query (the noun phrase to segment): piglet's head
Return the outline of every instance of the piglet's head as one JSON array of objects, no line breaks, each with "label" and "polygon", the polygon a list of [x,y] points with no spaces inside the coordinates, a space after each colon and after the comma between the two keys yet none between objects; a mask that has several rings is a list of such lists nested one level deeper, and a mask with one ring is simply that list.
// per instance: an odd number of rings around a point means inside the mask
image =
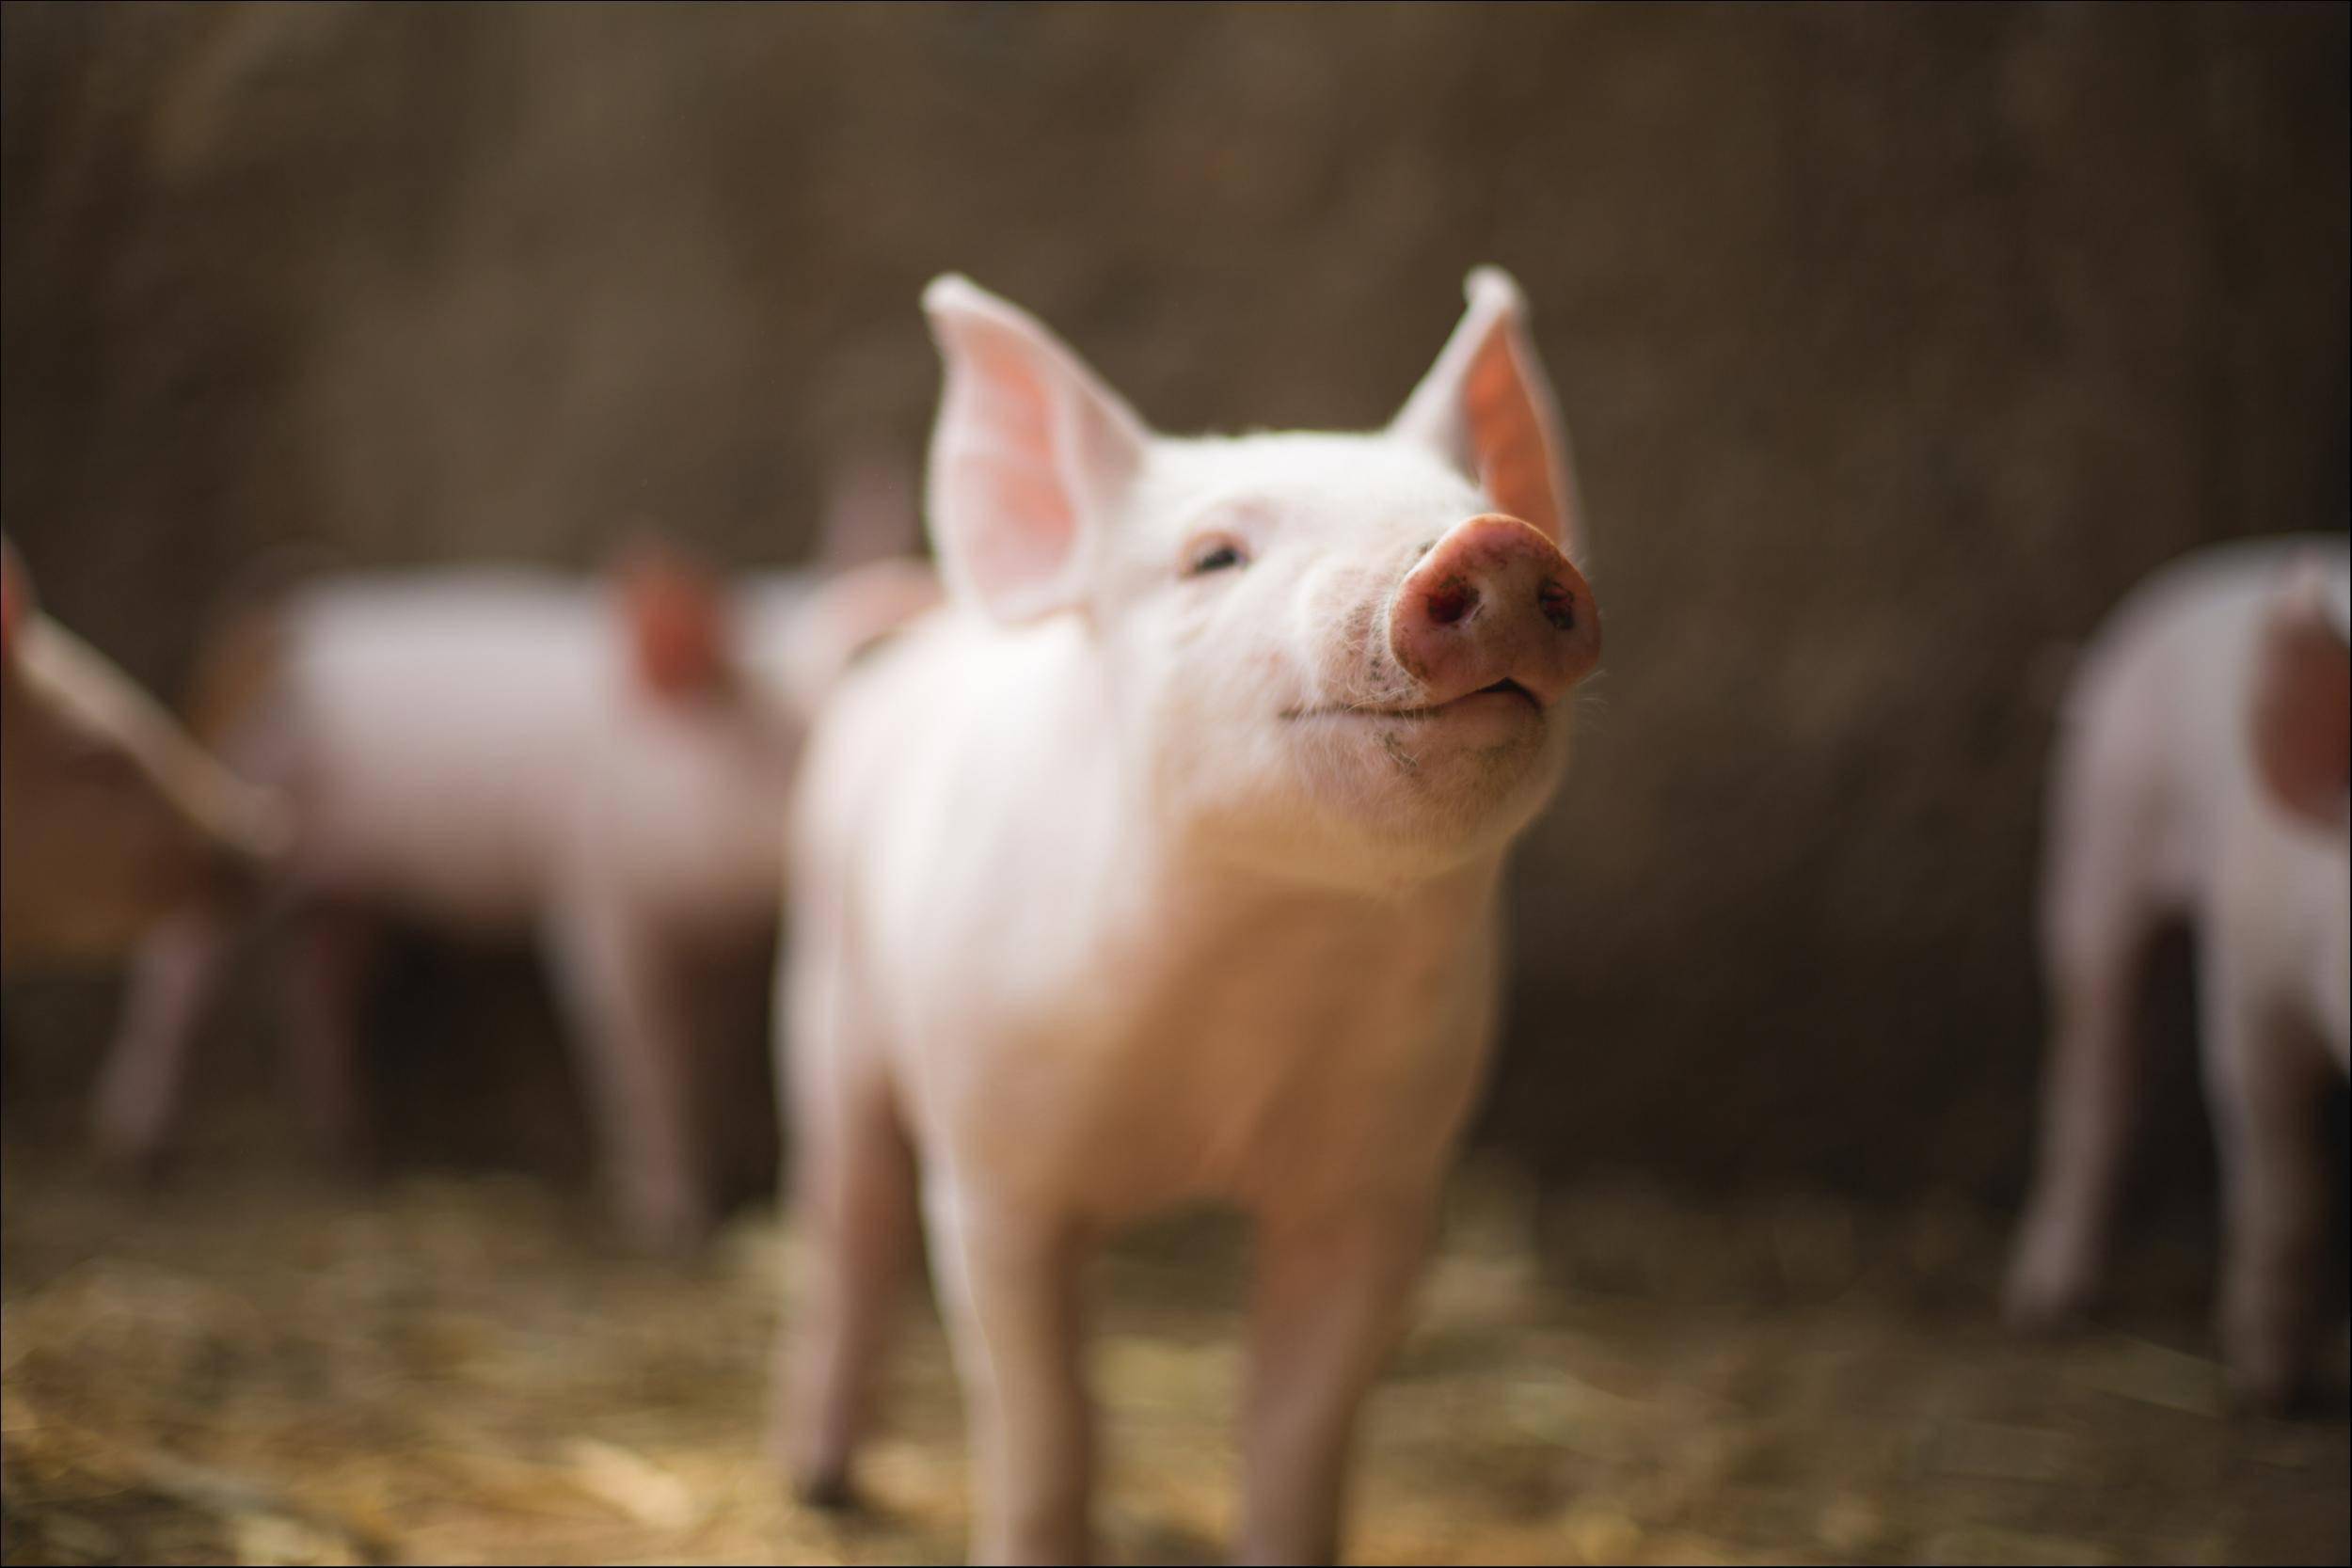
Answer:
[{"label": "piglet's head", "polygon": [[931,453],[929,501],[934,548],[955,596],[1007,625],[1067,618],[1057,634],[1089,640],[1106,726],[1172,826],[1240,855],[1341,880],[1423,873],[1499,847],[1537,810],[1557,776],[1573,689],[1598,662],[1601,628],[1591,588],[1574,562],[1581,532],[1566,443],[1515,283],[1491,267],[1469,278],[1467,314],[1390,427],[1370,435],[1283,434],[1186,439],[1158,436],[1042,325],[959,277],[935,280],[924,299],[947,372]]}]

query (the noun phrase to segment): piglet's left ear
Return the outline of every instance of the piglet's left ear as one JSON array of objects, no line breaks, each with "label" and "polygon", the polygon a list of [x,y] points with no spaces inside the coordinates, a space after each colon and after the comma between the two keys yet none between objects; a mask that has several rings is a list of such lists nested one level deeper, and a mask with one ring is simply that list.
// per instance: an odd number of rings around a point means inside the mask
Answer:
[{"label": "piglet's left ear", "polygon": [[1488,266],[1472,271],[1466,283],[1467,311],[1437,360],[1391,423],[1390,433],[1427,443],[1480,485],[1498,508],[1540,529],[1581,561],[1584,544],[1568,444],[1552,390],[1529,335],[1526,305],[1517,283],[1500,268]]},{"label": "piglet's left ear", "polygon": [[922,299],[945,365],[945,387],[930,450],[929,496],[931,533],[942,570],[953,589],[1004,624],[1022,624],[1083,603],[1113,503],[1138,472],[1150,439],[1145,424],[1068,346],[1033,317],[960,277],[947,275],[930,283]]}]

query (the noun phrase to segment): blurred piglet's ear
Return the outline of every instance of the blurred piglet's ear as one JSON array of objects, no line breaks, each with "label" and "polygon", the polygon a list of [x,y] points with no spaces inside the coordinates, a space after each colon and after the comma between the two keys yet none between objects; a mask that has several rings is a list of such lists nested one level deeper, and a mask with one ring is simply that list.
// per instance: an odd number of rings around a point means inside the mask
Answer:
[{"label": "blurred piglet's ear", "polygon": [[2264,631],[2254,694],[2251,738],[2258,775],[2273,798],[2289,812],[2322,829],[2342,826],[2347,784],[2352,783],[2352,649],[2328,617],[2324,583],[2314,571],[2298,578],[2274,604]]},{"label": "blurred piglet's ear", "polygon": [[13,546],[5,538],[0,538],[0,661],[13,659],[20,629],[34,613],[35,604],[31,582]]},{"label": "blurred piglet's ear", "polygon": [[1149,430],[1052,332],[1021,310],[957,276],[936,278],[924,292],[924,306],[945,363],[945,392],[930,451],[929,506],[934,549],[952,589],[1003,622],[1018,624],[1080,603],[1105,515],[1142,465]]},{"label": "blurred piglet's ear", "polygon": [[628,548],[612,571],[631,663],[639,679],[654,693],[666,699],[682,700],[723,692],[732,683],[733,670],[723,589],[708,571],[672,546],[644,540]]},{"label": "blurred piglet's ear", "polygon": [[1555,398],[1533,344],[1524,299],[1515,280],[1498,267],[1473,270],[1466,282],[1467,311],[1436,361],[1390,426],[1391,434],[1427,443],[1483,488],[1500,509],[1536,527],[1580,560],[1584,543],[1569,448]]}]

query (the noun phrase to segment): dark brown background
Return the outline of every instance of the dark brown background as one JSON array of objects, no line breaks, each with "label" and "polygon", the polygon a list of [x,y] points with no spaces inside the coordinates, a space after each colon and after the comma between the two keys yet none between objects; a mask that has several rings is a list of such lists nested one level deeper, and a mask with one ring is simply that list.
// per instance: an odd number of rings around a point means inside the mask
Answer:
[{"label": "dark brown background", "polygon": [[[2038,1022],[2026,920],[2050,695],[2065,647],[2146,570],[2202,540],[2344,524],[2347,489],[2347,13],[2344,8],[52,8],[5,10],[5,517],[56,610],[166,692],[179,690],[207,603],[264,546],[306,540],[362,565],[499,555],[582,563],[638,517],[657,517],[735,563],[796,559],[833,455],[878,441],[915,450],[936,387],[914,295],[935,270],[961,269],[1050,319],[1164,428],[1372,424],[1396,404],[1453,324],[1467,267],[1500,261],[1523,280],[1579,450],[1610,652],[1568,787],[1521,859],[1512,1045],[1492,1124],[1561,1178],[1613,1165],[1687,1184],[1781,1182],[2008,1200],[2021,1177]],[[2201,1135],[2177,1067],[2161,1167]]]}]

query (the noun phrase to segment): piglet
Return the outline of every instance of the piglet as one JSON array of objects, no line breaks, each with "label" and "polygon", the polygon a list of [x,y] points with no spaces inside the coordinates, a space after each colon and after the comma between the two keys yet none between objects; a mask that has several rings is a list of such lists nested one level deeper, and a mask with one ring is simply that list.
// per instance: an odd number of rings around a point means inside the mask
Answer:
[{"label": "piglet", "polygon": [[1176,439],[1156,435],[1040,323],[959,277],[935,280],[923,297],[946,372],[929,469],[930,526],[951,601],[850,675],[818,723],[794,821],[786,1083],[795,1199],[813,1270],[787,1334],[783,1444],[797,1487],[818,1502],[843,1497],[891,1297],[922,1219],[952,1339],[975,1452],[975,1557],[991,1561],[1089,1561],[1092,1432],[1081,1371],[1080,1261],[1104,1231],[1150,1212],[1203,1201],[1239,1207],[1258,1242],[1239,1550],[1248,1560],[1300,1562],[1334,1555],[1357,1409],[1400,1329],[1451,1153],[1485,1070],[1499,1000],[1498,890],[1506,850],[1552,792],[1569,731],[1569,697],[1601,650],[1594,595],[1570,556],[1580,539],[1567,448],[1513,281],[1490,268],[1470,277],[1468,313],[1424,381],[1384,432]]},{"label": "piglet", "polygon": [[[247,775],[281,786],[294,813],[295,841],[275,898],[283,920],[281,976],[295,1086],[315,1137],[332,1152],[362,1150],[357,1020],[373,916],[395,912],[456,936],[534,939],[545,953],[574,1042],[607,1177],[627,1235],[651,1251],[691,1247],[711,1223],[713,1175],[691,1120],[689,959],[766,939],[781,914],[784,816],[807,714],[860,648],[939,596],[930,566],[914,559],[875,559],[845,571],[767,574],[726,588],[674,549],[646,546],[622,560],[600,586],[549,575],[484,569],[320,582],[230,628],[215,663],[246,701],[223,751]],[[246,912],[201,899],[186,905],[146,948],[94,1110],[101,1148],[136,1165],[158,1156],[174,1113],[193,1034],[219,982],[227,944]],[[879,526],[871,483],[846,487],[829,531],[837,560]]]},{"label": "piglet", "polygon": [[287,827],[277,800],[233,777],[112,663],[39,610],[31,581],[13,547],[0,540],[0,968],[10,974],[118,959],[154,923],[201,889],[256,875],[282,847]]},{"label": "piglet", "polygon": [[2316,1356],[2328,1194],[2317,1101],[2346,1069],[2352,1002],[2352,866],[2347,858],[2347,776],[2352,773],[2352,655],[2346,647],[2347,553],[2343,540],[2243,542],[2187,557],[2137,590],[2088,649],[2068,696],[2049,800],[2042,913],[2042,950],[2053,1014],[2036,1174],[2007,1286],[2007,1312],[2021,1325],[2044,1325],[2078,1313],[2092,1294],[2114,1213],[2137,1077],[2133,1016],[2150,937],[2162,923],[2185,918],[2196,925],[2203,1079],[2216,1131],[2224,1200],[2219,1334],[2233,1384],[2251,1402],[2278,1406],[2303,1390]]}]

